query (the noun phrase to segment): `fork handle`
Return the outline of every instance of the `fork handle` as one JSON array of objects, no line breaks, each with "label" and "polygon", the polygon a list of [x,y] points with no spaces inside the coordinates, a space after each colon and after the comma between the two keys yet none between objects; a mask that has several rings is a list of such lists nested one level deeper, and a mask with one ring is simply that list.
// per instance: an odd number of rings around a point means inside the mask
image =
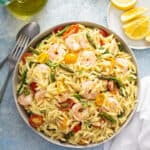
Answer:
[{"label": "fork handle", "polygon": [[6,78],[3,84],[1,89],[0,90],[0,102],[1,104],[4,94],[4,93],[6,89],[8,81],[9,81],[9,77],[10,77],[13,70],[14,69],[9,69],[9,70],[7,74]]},{"label": "fork handle", "polygon": [[0,63],[0,70],[4,64],[7,60],[9,55],[5,57]]}]

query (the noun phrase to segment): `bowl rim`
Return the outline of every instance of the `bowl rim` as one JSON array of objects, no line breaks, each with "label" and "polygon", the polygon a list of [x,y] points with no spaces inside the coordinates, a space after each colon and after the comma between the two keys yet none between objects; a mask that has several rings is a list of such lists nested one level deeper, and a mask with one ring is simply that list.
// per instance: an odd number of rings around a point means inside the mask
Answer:
[{"label": "bowl rim", "polygon": [[[61,147],[76,148],[89,148],[98,146],[103,144],[109,141],[118,135],[128,123],[129,123],[133,116],[136,111],[138,102],[140,87],[139,77],[139,73],[137,64],[135,56],[132,51],[127,45],[124,40],[113,31],[102,25],[91,22],[85,21],[72,21],[70,22],[66,22],[59,24],[56,25],[49,28],[35,37],[22,52],[22,53],[18,60],[17,61],[13,74],[12,82],[13,98],[14,98],[17,109],[21,117],[28,126],[33,131],[38,135],[39,135],[47,141],[56,145],[63,146]],[[137,71],[137,92],[136,103],[133,110],[132,111],[129,115],[127,119],[117,132],[116,132],[110,137],[101,142],[92,144],[84,145],[75,145],[66,143],[62,143],[57,140],[55,140],[48,136],[38,131],[32,127],[29,123],[27,119],[27,115],[25,112],[25,111],[22,106],[19,105],[17,101],[16,90],[17,77],[18,69],[18,64],[20,60],[23,53],[28,50],[28,49],[31,45],[35,45],[47,36],[55,29],[60,26],[64,26],[73,24],[77,24],[76,23],[91,27],[97,27],[97,28],[106,30],[109,33],[114,35],[117,40],[121,42],[125,48],[125,51],[130,54],[131,57],[133,62],[136,67]]]}]

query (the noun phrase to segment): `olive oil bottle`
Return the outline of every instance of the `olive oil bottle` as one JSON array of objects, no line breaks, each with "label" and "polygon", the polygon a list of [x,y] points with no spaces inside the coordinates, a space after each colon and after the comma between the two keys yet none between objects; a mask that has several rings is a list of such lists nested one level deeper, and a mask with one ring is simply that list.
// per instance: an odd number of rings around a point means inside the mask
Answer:
[{"label": "olive oil bottle", "polygon": [[27,20],[28,19],[33,15],[41,10],[47,2],[47,0],[9,0],[11,1],[7,4],[7,8],[11,14],[12,14],[17,18],[24,20]]}]

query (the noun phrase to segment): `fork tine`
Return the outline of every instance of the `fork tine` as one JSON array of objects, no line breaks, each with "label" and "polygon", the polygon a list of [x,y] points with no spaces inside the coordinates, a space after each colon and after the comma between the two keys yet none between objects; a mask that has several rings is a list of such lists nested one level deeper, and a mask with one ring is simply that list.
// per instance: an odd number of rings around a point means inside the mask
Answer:
[{"label": "fork tine", "polygon": [[18,44],[15,49],[11,55],[12,55],[14,58],[17,52],[18,54],[18,51],[21,45],[22,45],[22,41],[24,41],[25,36],[23,34],[19,36],[21,36],[21,38],[17,41],[19,41]]},{"label": "fork tine", "polygon": [[11,55],[17,59],[20,52],[22,52],[23,49],[25,45],[23,45],[27,42],[26,41],[28,38],[25,34],[22,39],[20,41],[17,48],[16,47],[16,51],[12,54],[14,55]]},{"label": "fork tine", "polygon": [[20,49],[19,48],[17,55],[16,53],[16,58],[20,58],[19,57],[24,49],[25,49],[30,40],[29,36],[28,38],[27,36],[26,38],[22,44],[22,48],[21,46]]},{"label": "fork tine", "polygon": [[16,50],[19,44],[21,39],[22,39],[23,35],[22,33],[17,40],[17,41],[14,47],[11,51],[10,55],[12,55]]}]

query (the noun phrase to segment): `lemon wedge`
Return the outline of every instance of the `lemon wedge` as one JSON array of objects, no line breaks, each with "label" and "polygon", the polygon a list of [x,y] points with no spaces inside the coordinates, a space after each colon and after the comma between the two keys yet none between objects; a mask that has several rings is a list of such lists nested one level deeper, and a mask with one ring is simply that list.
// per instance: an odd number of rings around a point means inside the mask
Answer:
[{"label": "lemon wedge", "polygon": [[134,7],[137,1],[138,0],[111,0],[112,4],[116,7],[121,10],[128,10]]},{"label": "lemon wedge", "polygon": [[144,38],[145,38],[146,34],[147,35],[149,27],[149,21],[150,17],[148,16],[143,16],[139,18],[128,23],[124,25],[123,26],[124,31],[127,36],[131,39],[136,40],[140,40]]},{"label": "lemon wedge", "polygon": [[146,41],[149,42],[150,42],[150,31],[149,31],[145,38]]},{"label": "lemon wedge", "polygon": [[131,20],[136,18],[144,14],[148,9],[144,7],[139,7],[137,8],[133,8],[127,11],[121,15],[121,21],[125,23],[126,22],[131,21]]}]

